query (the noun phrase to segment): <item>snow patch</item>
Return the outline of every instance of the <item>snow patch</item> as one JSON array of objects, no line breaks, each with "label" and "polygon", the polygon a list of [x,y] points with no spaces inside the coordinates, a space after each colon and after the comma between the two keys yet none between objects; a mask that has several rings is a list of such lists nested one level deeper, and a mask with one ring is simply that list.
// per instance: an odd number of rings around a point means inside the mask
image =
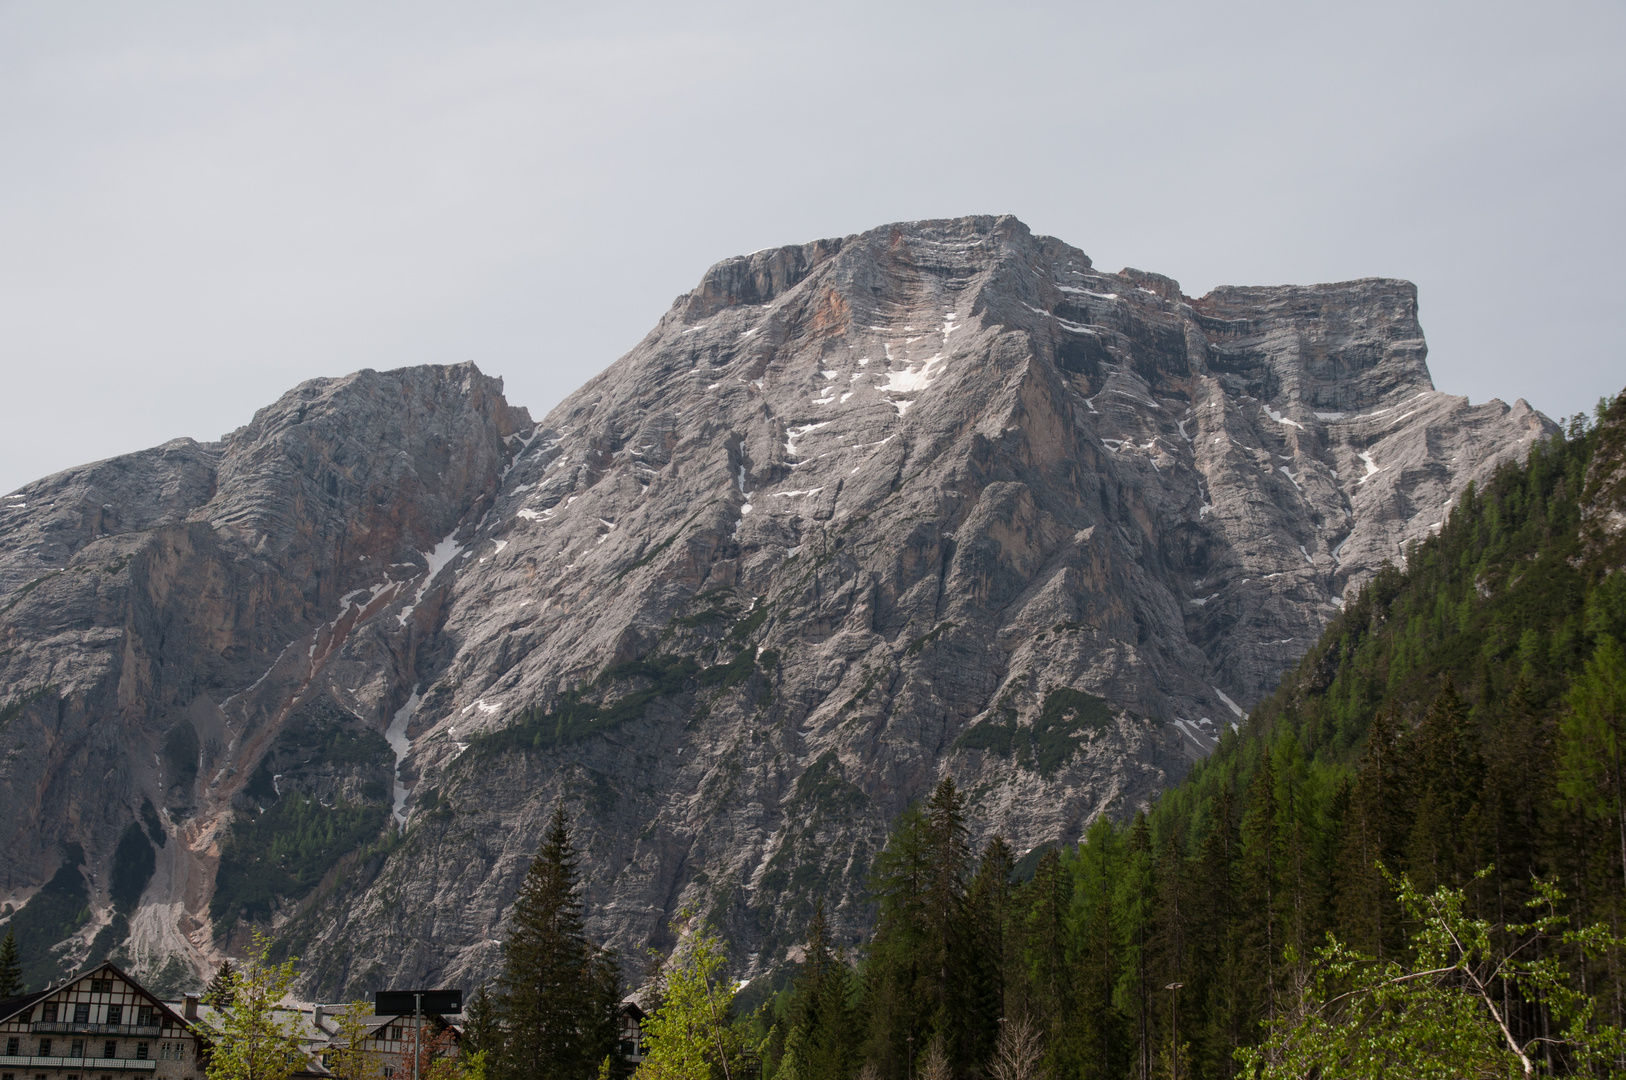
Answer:
[{"label": "snow patch", "polygon": [[1247,714],[1233,700],[1217,687],[1211,687],[1220,699],[1237,717],[1247,719]]},{"label": "snow patch", "polygon": [[1366,472],[1357,482],[1357,486],[1363,485],[1370,479],[1382,470],[1374,461],[1370,451],[1364,451],[1357,456],[1365,464]]},{"label": "snow patch", "polygon": [[[825,421],[791,428],[787,430],[785,449],[787,456],[794,457],[799,456],[795,446],[796,442],[811,432],[829,426],[831,422]],[[744,471],[742,465],[741,474],[741,490],[743,494],[743,479]]]},{"label": "snow patch", "polygon": [[1264,410],[1271,419],[1283,425],[1290,425],[1304,431],[1303,425],[1266,406]]},{"label": "snow patch", "polygon": [[442,569],[462,554],[464,549],[455,543],[456,531],[455,527],[431,552],[420,552],[428,562],[428,569],[415,596],[398,617],[399,624],[405,626],[409,618],[432,584],[435,578]]},{"label": "snow patch", "polygon": [[385,738],[395,755],[393,794],[394,799],[392,813],[399,825],[404,826],[406,822],[404,807],[408,792],[401,780],[401,766],[412,745],[406,734],[408,725],[421,701],[420,695],[415,688],[406,702],[395,713],[385,732]]}]

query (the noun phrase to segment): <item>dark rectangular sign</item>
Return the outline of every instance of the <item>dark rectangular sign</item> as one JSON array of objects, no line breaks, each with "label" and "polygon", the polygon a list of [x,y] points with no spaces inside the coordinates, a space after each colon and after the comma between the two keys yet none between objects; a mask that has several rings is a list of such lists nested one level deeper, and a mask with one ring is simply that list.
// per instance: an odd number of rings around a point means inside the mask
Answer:
[{"label": "dark rectangular sign", "polygon": [[462,990],[448,990],[396,991],[377,991],[375,995],[375,1015],[412,1015],[417,1007],[425,1014],[453,1014],[462,1012]]}]

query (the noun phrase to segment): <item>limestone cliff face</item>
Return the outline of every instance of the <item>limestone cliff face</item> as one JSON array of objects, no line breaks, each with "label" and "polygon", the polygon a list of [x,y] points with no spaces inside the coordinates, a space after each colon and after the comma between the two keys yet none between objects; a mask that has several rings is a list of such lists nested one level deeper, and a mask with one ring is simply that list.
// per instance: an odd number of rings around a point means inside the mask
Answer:
[{"label": "limestone cliff face", "polygon": [[[722,920],[749,975],[780,960],[821,896],[849,939],[867,925],[862,879],[892,817],[945,773],[964,784],[979,832],[1001,832],[1021,851],[1076,838],[1095,814],[1129,815],[1178,775],[1307,648],[1349,589],[1439,524],[1460,490],[1553,429],[1524,403],[1473,405],[1432,388],[1412,285],[1383,279],[1311,287],[1227,288],[1190,300],[1171,279],[1134,270],[1101,274],[1081,252],[1007,217],[907,224],[726,261],[677,302],[642,343],[534,425],[472,367],[414,369],[305,384],[219,445],[174,444],[39,481],[0,513],[0,673],[6,702],[4,871],[14,904],[53,874],[68,843],[84,845],[98,912],[111,850],[147,799],[162,809],[166,842],[123,947],[135,963],[202,958],[249,916],[271,917],[307,963],[307,989],[324,997],[390,980],[466,983],[495,969],[506,912],[553,804],[563,799],[577,819],[593,929],[628,955],[669,940],[668,922],[685,907]],[[268,902],[239,841],[302,798],[360,827],[394,814],[405,831],[314,862]],[[381,734],[404,754],[395,776]]]}]

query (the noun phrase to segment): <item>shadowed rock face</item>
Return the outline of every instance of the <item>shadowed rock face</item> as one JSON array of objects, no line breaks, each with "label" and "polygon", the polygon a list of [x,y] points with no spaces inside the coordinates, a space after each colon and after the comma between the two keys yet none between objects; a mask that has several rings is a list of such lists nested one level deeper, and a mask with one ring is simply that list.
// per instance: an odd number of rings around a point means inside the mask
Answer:
[{"label": "shadowed rock face", "polygon": [[[685,907],[724,923],[747,975],[778,961],[822,896],[842,937],[865,929],[862,877],[894,816],[946,773],[964,785],[978,832],[1004,834],[1020,852],[1076,837],[1096,814],[1129,815],[1180,773],[1311,644],[1348,589],[1438,526],[1460,490],[1553,429],[1524,403],[1475,405],[1432,389],[1412,285],[1383,279],[1311,287],[1223,288],[1195,301],[1155,273],[1099,274],[1083,253],[1006,217],[906,224],[722,262],[644,340],[536,425],[468,364],[306,383],[218,445],[178,443],[38,481],[0,511],[0,673],[11,709],[5,724],[3,865],[14,904],[51,876],[68,841],[101,867],[145,797],[164,808],[165,844],[125,949],[136,964],[202,960],[243,909],[208,911],[224,852],[223,897],[245,898],[225,826],[264,829],[298,797],[338,814],[399,812],[407,833],[318,864],[268,906],[321,997],[392,982],[471,983],[496,969],[507,910],[555,802],[575,813],[592,929],[630,957],[669,940],[668,922]],[[376,737],[386,730],[407,753],[396,776]]]}]

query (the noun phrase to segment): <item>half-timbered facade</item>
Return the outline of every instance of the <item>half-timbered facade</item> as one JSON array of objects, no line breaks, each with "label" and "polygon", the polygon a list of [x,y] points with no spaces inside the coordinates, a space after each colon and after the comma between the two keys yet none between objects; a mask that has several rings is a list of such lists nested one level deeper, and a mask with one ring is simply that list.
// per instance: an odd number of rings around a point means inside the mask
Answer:
[{"label": "half-timbered facade", "polygon": [[153,996],[111,963],[104,963],[61,986],[0,1003],[0,1080],[112,1080],[141,1077],[153,1080],[199,1080],[203,1073],[202,1040],[184,1016]]}]

